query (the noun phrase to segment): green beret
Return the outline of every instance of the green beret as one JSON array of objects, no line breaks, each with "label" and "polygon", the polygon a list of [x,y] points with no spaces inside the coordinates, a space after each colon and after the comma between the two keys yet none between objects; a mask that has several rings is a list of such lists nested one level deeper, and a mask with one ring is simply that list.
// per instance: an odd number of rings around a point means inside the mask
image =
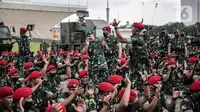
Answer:
[{"label": "green beret", "polygon": [[85,36],[87,36],[91,34],[94,34],[94,30],[91,29],[86,31]]}]

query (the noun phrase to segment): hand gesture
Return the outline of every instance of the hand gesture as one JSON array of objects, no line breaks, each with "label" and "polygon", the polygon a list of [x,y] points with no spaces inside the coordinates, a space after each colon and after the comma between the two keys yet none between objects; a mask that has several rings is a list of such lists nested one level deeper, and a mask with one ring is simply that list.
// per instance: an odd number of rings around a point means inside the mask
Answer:
[{"label": "hand gesture", "polygon": [[158,99],[160,96],[160,92],[161,88],[159,87],[158,87],[155,92],[155,95]]},{"label": "hand gesture", "polygon": [[77,98],[77,105],[73,104],[72,105],[77,112],[86,112],[87,110],[85,101],[81,98]]},{"label": "hand gesture", "polygon": [[173,91],[172,96],[174,98],[178,98],[180,94],[180,91]]},{"label": "hand gesture", "polygon": [[24,112],[23,104],[22,103],[24,99],[23,96],[19,101],[18,107],[19,111],[20,112]]},{"label": "hand gesture", "polygon": [[89,38],[87,36],[86,41],[86,45],[89,45]]},{"label": "hand gesture", "polygon": [[104,96],[103,101],[101,101],[105,104],[103,105],[110,106],[111,95],[106,95],[108,96]]},{"label": "hand gesture", "polygon": [[56,103],[52,104],[52,112],[63,112],[65,111],[61,108],[64,107],[59,103]]},{"label": "hand gesture", "polygon": [[113,27],[117,27],[121,21],[119,21],[117,22],[115,18],[111,24]]},{"label": "hand gesture", "polygon": [[94,88],[95,87],[91,86],[86,89],[88,90],[86,90],[89,95],[93,95],[94,93]]},{"label": "hand gesture", "polygon": [[125,80],[124,81],[126,85],[131,85],[131,82],[129,78],[128,79],[128,74],[126,72]]}]

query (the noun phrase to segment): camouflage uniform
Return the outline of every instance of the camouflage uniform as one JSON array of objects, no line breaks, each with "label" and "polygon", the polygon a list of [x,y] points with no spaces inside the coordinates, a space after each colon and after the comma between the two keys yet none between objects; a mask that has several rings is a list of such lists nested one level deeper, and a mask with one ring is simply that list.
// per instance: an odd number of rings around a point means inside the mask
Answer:
[{"label": "camouflage uniform", "polygon": [[185,38],[181,37],[175,37],[171,40],[170,45],[171,43],[171,53],[175,54],[176,56],[176,60],[180,62],[179,63],[183,64],[183,63],[185,59],[185,46],[187,45],[185,41]]},{"label": "camouflage uniform", "polygon": [[130,54],[130,64],[132,75],[131,73],[130,79],[132,83],[133,86],[131,87],[143,88],[138,86],[143,85],[142,82],[143,82],[141,78],[140,76],[139,78],[138,72],[141,71],[147,70],[147,69],[149,65],[147,49],[144,42],[144,38],[138,35],[134,35],[136,36],[131,37],[132,47],[129,54]]},{"label": "camouflage uniform", "polygon": [[105,57],[107,62],[109,73],[109,75],[112,75],[116,73],[117,59],[118,53],[117,46],[121,47],[119,46],[121,45],[120,42],[113,36],[109,37],[105,37],[105,39],[104,39],[108,46],[109,50],[105,49],[104,52]]},{"label": "camouflage uniform", "polygon": [[44,86],[46,91],[45,92],[47,93],[47,97],[50,98],[50,96],[58,92],[58,87],[60,83],[61,79],[59,76],[55,75],[56,76],[49,76],[51,75],[47,76],[47,81],[44,82]]},{"label": "camouflage uniform", "polygon": [[200,102],[199,98],[193,95],[192,95],[185,97],[182,102],[180,107],[182,112],[190,111],[193,112],[200,112],[200,108],[199,104],[200,106]]},{"label": "camouflage uniform", "polygon": [[162,33],[159,37],[158,47],[159,49],[159,53],[161,57],[167,56],[168,54],[168,45],[170,41],[170,36],[169,38],[168,34],[163,35]]},{"label": "camouflage uniform", "polygon": [[95,40],[90,42],[88,49],[89,61],[89,76],[95,84],[99,84],[101,82],[107,81],[108,75],[108,69],[105,57],[104,58],[104,53],[103,49],[102,42],[99,38],[95,37],[97,38]]},{"label": "camouflage uniform", "polygon": [[18,81],[14,81],[11,77],[10,79],[8,78],[5,79],[1,81],[1,85],[2,87],[5,86],[9,86],[13,88],[13,90],[15,90],[25,85],[20,81],[16,80]]},{"label": "camouflage uniform", "polygon": [[[46,96],[47,94],[45,91],[45,90],[44,86],[41,85],[40,87],[36,89],[36,91],[32,94],[32,98],[34,102],[34,104],[33,104],[36,109],[37,107],[37,109],[41,111],[39,112],[41,112],[45,111],[45,107],[49,106],[47,104],[48,101]],[[32,85],[30,84],[26,86],[32,88]]]}]

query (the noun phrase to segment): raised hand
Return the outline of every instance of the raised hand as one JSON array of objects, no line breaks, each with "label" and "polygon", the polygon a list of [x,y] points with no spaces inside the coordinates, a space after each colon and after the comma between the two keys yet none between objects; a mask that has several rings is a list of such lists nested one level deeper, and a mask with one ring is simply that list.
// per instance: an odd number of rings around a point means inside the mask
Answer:
[{"label": "raised hand", "polygon": [[19,101],[18,107],[19,111],[20,112],[24,112],[23,103],[22,103],[24,99],[23,96]]},{"label": "raised hand", "polygon": [[118,21],[116,20],[115,18],[111,24],[113,27],[117,27],[121,21],[116,22]]},{"label": "raised hand", "polygon": [[77,98],[76,102],[77,100],[77,105],[73,104],[72,105],[76,111],[77,112],[86,112],[87,110],[86,104],[85,101],[81,98]]}]

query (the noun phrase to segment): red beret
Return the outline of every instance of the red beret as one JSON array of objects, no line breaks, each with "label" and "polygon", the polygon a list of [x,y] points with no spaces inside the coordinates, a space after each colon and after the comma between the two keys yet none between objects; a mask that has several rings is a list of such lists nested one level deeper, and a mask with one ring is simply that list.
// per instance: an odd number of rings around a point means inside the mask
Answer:
[{"label": "red beret", "polygon": [[87,72],[87,70],[83,70],[79,72],[79,78],[82,78],[83,76],[87,75],[88,70]]},{"label": "red beret", "polygon": [[29,80],[34,79],[35,79],[41,76],[43,74],[39,71],[33,71],[32,73],[31,71],[31,75],[30,73],[28,77]]},{"label": "red beret", "polygon": [[[134,101],[137,96],[137,95],[134,90],[130,90],[130,93],[129,102]],[[124,88],[120,90],[118,94],[119,99],[121,100],[124,94],[125,90]]]},{"label": "red beret", "polygon": [[[62,107],[57,111],[59,112],[63,111],[61,112],[66,112],[66,109],[64,105],[62,103],[61,105]],[[51,105],[47,107],[45,112],[52,112],[52,105]]]},{"label": "red beret", "polygon": [[157,56],[157,52],[153,52],[151,55],[152,55],[153,58],[156,54]]},{"label": "red beret", "polygon": [[79,53],[78,49],[77,51],[76,49],[74,52],[75,55],[75,53]]},{"label": "red beret", "polygon": [[120,65],[123,65],[127,62],[125,58],[121,58]]},{"label": "red beret", "polygon": [[5,97],[13,94],[13,88],[12,87],[4,86],[6,87],[1,87],[0,90],[0,97]]},{"label": "red beret", "polygon": [[121,82],[123,78],[122,76],[115,74],[116,75],[112,75],[109,77],[109,81],[112,85],[113,84],[121,83]]},{"label": "red beret", "polygon": [[133,22],[133,27],[139,28],[140,30],[144,29],[144,25],[141,23],[135,22],[134,24]]},{"label": "red beret", "polygon": [[193,57],[192,57],[188,59],[188,62],[192,63],[196,63],[198,59],[199,58]]},{"label": "red beret", "polygon": [[20,53],[18,52],[14,52],[14,55],[18,55]]},{"label": "red beret", "polygon": [[82,55],[82,59],[81,57],[82,60],[88,59],[88,55]]},{"label": "red beret", "polygon": [[15,92],[14,91],[13,98],[19,100],[23,97],[25,98],[29,97],[32,93],[32,89],[28,87],[20,87],[22,88],[18,88]]},{"label": "red beret", "polygon": [[169,57],[170,58],[174,58],[176,56],[174,54],[170,54]]},{"label": "red beret", "polygon": [[43,60],[44,55],[40,55],[39,59],[40,57],[40,60]]},{"label": "red beret", "polygon": [[17,69],[15,68],[13,69],[11,69],[8,73],[8,75],[9,77],[17,72]]},{"label": "red beret", "polygon": [[105,26],[105,28],[104,26],[102,30],[104,30],[111,31],[111,27],[109,26]]},{"label": "red beret", "polygon": [[163,61],[166,60],[170,59],[168,58],[170,57],[166,56],[162,58]]},{"label": "red beret", "polygon": [[52,56],[54,54],[53,51],[50,51],[50,56]]},{"label": "red beret", "polygon": [[4,65],[8,62],[5,60],[1,60],[0,63],[0,65]]},{"label": "red beret", "polygon": [[75,79],[73,79],[69,81],[67,85],[67,88],[71,88],[74,87],[74,88],[80,85],[79,81]]},{"label": "red beret", "polygon": [[104,92],[112,92],[114,90],[114,86],[111,84],[107,82],[102,82],[98,85],[98,89]]},{"label": "red beret", "polygon": [[75,53],[74,52],[73,57],[79,57],[79,53]]},{"label": "red beret", "polygon": [[42,53],[39,49],[37,52],[40,56]]},{"label": "red beret", "polygon": [[73,51],[74,50],[69,50],[69,53],[72,53]]},{"label": "red beret", "polygon": [[0,54],[4,55],[8,53],[7,51],[2,51],[2,53]]},{"label": "red beret", "polygon": [[159,81],[161,81],[161,76],[151,76],[149,79],[149,84],[152,85],[158,82]]},{"label": "red beret", "polygon": [[26,62],[24,65],[25,70],[26,69],[33,66],[33,63],[31,62]]},{"label": "red beret", "polygon": [[64,50],[62,53],[63,56],[66,56],[67,54],[66,50],[65,52]]},{"label": "red beret", "polygon": [[193,82],[190,87],[190,90],[195,91],[200,91],[200,80]]},{"label": "red beret", "polygon": [[49,71],[56,68],[54,65],[50,65],[47,67],[47,71]]},{"label": "red beret", "polygon": [[26,33],[27,32],[26,28],[21,27],[20,30],[21,31]]},{"label": "red beret", "polygon": [[167,64],[169,65],[173,65],[177,63],[176,62],[175,60],[171,60],[170,61],[169,60]]},{"label": "red beret", "polygon": [[13,54],[12,50],[11,52],[8,52],[8,55],[13,55]]},{"label": "red beret", "polygon": [[14,66],[14,64],[15,63],[12,62],[8,63],[7,67]]}]

